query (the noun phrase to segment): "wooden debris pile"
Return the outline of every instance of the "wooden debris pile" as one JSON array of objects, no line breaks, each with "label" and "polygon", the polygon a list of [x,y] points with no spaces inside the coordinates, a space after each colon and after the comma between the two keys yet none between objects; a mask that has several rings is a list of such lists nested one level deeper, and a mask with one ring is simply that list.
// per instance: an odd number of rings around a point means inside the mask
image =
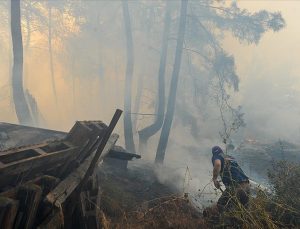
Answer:
[{"label": "wooden debris pile", "polygon": [[100,121],[85,121],[77,122],[68,134],[63,140],[22,147],[15,149],[11,149],[0,152],[0,228],[85,228],[101,228],[99,205],[100,207],[100,187],[95,169],[104,158],[111,158],[108,160],[123,160],[125,164],[134,157],[139,158],[139,155],[131,154],[115,144],[119,136],[112,132],[122,112],[123,111],[117,110],[109,126]]}]

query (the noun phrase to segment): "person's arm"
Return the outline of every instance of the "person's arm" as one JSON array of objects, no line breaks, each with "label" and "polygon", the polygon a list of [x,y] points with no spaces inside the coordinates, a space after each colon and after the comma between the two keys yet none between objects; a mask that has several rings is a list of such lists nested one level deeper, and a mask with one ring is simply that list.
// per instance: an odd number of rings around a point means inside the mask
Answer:
[{"label": "person's arm", "polygon": [[220,173],[221,169],[221,160],[217,159],[214,161],[213,176],[213,181],[216,188],[218,189],[220,188],[220,184],[218,180],[217,179]]}]

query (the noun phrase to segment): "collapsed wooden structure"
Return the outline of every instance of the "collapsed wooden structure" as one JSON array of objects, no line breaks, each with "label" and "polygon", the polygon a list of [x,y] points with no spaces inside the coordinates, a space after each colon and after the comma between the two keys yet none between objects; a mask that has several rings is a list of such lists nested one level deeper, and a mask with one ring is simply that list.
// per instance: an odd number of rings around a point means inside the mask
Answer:
[{"label": "collapsed wooden structure", "polygon": [[71,130],[64,139],[35,145],[21,147],[0,152],[0,228],[94,228],[100,228],[100,186],[97,177],[97,173],[95,169],[104,158],[108,158],[108,161],[115,160],[122,160],[126,168],[127,161],[135,157],[140,159],[139,155],[129,153],[115,144],[119,136],[112,132],[122,112],[123,111],[117,110],[109,126],[100,121],[86,121],[76,122]]}]

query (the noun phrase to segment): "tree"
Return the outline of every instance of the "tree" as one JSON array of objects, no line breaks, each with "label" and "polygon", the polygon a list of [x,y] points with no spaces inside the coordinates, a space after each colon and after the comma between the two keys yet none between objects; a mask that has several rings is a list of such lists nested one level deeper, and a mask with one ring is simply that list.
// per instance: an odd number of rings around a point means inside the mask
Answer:
[{"label": "tree", "polygon": [[164,27],[162,39],[161,52],[159,69],[158,74],[158,101],[157,114],[156,114],[154,123],[141,130],[138,132],[140,141],[139,143],[141,147],[140,146],[141,149],[145,147],[146,147],[148,139],[155,134],[160,130],[163,124],[165,109],[165,75],[167,55],[169,34],[171,21],[171,6],[172,2],[171,1],[167,1],[166,6],[166,11],[164,23]]},{"label": "tree", "polygon": [[[233,133],[236,132],[239,127],[244,126],[243,115],[240,106],[234,107],[230,104],[231,94],[238,92],[239,86],[239,76],[236,74],[234,57],[226,52],[222,47],[220,43],[224,36],[224,32],[228,31],[241,42],[248,44],[252,43],[257,44],[265,32],[269,30],[278,31],[286,25],[280,13],[271,13],[264,10],[253,13],[240,9],[235,2],[229,6],[220,4],[213,5],[214,1],[209,1],[205,2],[191,2],[191,11],[189,15],[189,27],[194,29],[187,29],[185,50],[189,59],[189,65],[190,73],[192,80],[192,86],[195,92],[192,100],[198,109],[197,114],[206,112],[210,115],[216,113],[220,113],[220,124],[222,128],[220,135],[224,141],[228,140]],[[206,108],[209,104],[210,100],[217,105],[213,111]],[[191,108],[185,110],[191,112]],[[197,103],[201,100],[201,104]],[[231,87],[234,90],[230,91]]]},{"label": "tree", "polygon": [[171,128],[174,115],[177,89],[181,60],[184,38],[186,24],[186,20],[188,1],[186,0],[181,0],[181,9],[179,25],[177,40],[177,44],[174,63],[171,82],[169,94],[166,114],[162,128],[161,134],[158,145],[156,154],[155,163],[163,163],[166,149]]},{"label": "tree", "polygon": [[13,48],[13,63],[12,78],[13,98],[16,114],[20,124],[31,125],[32,123],[32,118],[28,106],[26,102],[23,86],[23,46],[21,26],[21,17],[20,4],[20,0],[11,0],[11,32]]},{"label": "tree", "polygon": [[[251,13],[246,10],[240,9],[235,2],[229,6],[221,2],[217,3],[213,0],[207,1],[194,1],[189,3],[190,11],[188,17],[185,39],[183,49],[187,52],[188,61],[184,61],[182,69],[184,75],[192,77],[191,85],[195,90],[180,88],[179,93],[181,93],[177,102],[174,102],[174,106],[168,102],[169,112],[168,110],[165,118],[156,156],[156,162],[163,162],[165,151],[169,134],[168,126],[171,127],[175,106],[179,102],[185,105],[184,111],[176,115],[181,115],[185,112],[190,114],[180,118],[182,121],[184,117],[198,117],[194,120],[202,120],[199,117],[199,109],[203,110],[211,114],[220,113],[220,124],[224,129],[221,137],[226,138],[240,126],[244,126],[243,119],[243,115],[239,107],[237,108],[232,107],[229,103],[230,94],[227,89],[234,88],[233,92],[237,92],[239,85],[239,78],[235,71],[235,67],[234,58],[225,52],[220,43],[224,36],[224,32],[228,31],[241,42],[257,44],[264,33],[269,30],[278,31],[285,25],[284,21],[280,13],[270,13],[264,10],[255,13]],[[194,103],[200,100],[191,98],[198,110],[193,109],[192,104],[188,104],[181,101],[187,97],[182,94],[187,94],[200,97],[203,103],[200,105]],[[174,81],[173,74],[168,101],[175,99],[176,93],[172,92],[172,88]],[[212,106],[205,106],[210,99],[218,104],[212,110]],[[189,71],[191,64],[193,68],[192,75]],[[191,128],[191,131],[195,132],[195,128]],[[192,134],[198,138],[199,135]]]},{"label": "tree", "polygon": [[126,35],[126,40],[127,60],[126,71],[125,82],[124,105],[124,129],[125,145],[126,149],[132,152],[133,154],[135,151],[135,147],[133,138],[133,134],[131,114],[131,101],[132,81],[134,65],[134,56],[133,43],[131,25],[128,4],[127,0],[126,1],[122,1],[123,12],[125,33]]},{"label": "tree", "polygon": [[52,89],[54,96],[56,107],[58,110],[58,105],[57,94],[55,82],[54,67],[53,59],[52,42],[52,6],[50,2],[49,1],[48,10],[48,43],[50,67],[51,79]]}]

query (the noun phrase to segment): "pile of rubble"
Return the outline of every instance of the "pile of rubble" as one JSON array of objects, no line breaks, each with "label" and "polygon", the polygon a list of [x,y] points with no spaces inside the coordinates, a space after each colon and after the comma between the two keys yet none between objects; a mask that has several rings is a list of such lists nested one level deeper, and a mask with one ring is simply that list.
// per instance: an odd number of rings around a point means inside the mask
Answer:
[{"label": "pile of rubble", "polygon": [[121,147],[115,145],[119,136],[112,133],[115,126],[118,121],[122,111],[117,110],[109,126],[100,121],[80,121],[76,123],[67,135],[63,139],[54,141],[11,149],[0,152],[0,228],[101,228],[100,215],[100,186],[95,169],[102,160],[108,163],[117,165],[125,169],[127,165],[127,161],[133,158],[139,158],[141,156],[127,152]]}]

